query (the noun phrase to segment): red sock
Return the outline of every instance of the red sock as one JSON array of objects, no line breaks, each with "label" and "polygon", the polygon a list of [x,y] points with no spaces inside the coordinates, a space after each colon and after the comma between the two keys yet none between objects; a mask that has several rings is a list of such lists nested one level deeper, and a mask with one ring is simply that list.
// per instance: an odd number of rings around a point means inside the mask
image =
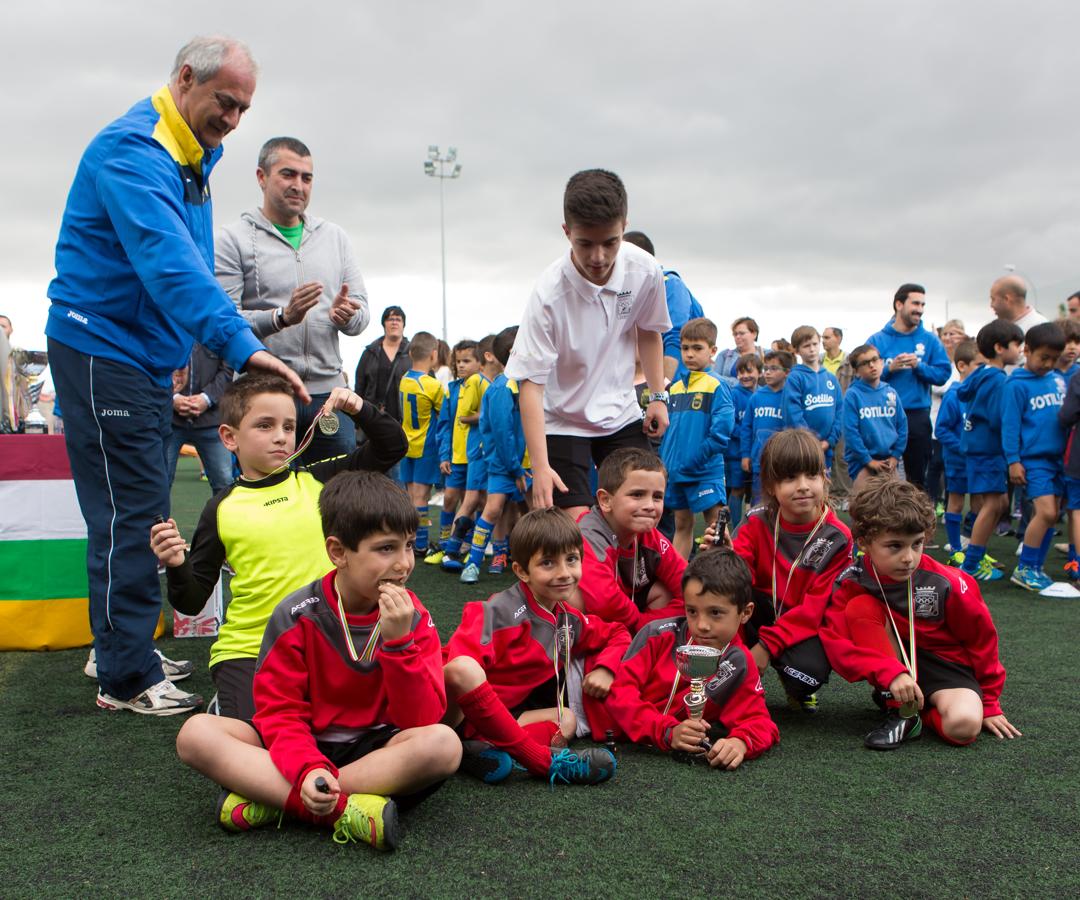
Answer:
[{"label": "red sock", "polygon": [[293,786],[291,789],[285,804],[285,812],[293,817],[305,822],[325,827],[331,827],[341,815],[348,801],[348,796],[344,791],[340,792],[335,809],[331,814],[320,816],[311,813],[303,803],[299,787]]},{"label": "red sock", "polygon": [[485,680],[480,686],[458,698],[458,704],[464,715],[480,735],[496,747],[506,750],[510,755],[523,764],[532,774],[546,777],[550,771],[551,753],[547,745],[536,741],[514,718],[505,705],[500,701],[490,683]]},{"label": "red sock", "polygon": [[539,743],[550,748],[552,740],[560,731],[560,727],[558,723],[550,720],[546,721],[537,722],[522,726],[523,730],[532,738]]},{"label": "red sock", "polygon": [[960,741],[949,736],[945,731],[940,713],[936,707],[927,705],[927,708],[923,711],[922,716],[923,721],[944,741],[954,746],[966,746],[974,742],[976,738],[966,741]]}]

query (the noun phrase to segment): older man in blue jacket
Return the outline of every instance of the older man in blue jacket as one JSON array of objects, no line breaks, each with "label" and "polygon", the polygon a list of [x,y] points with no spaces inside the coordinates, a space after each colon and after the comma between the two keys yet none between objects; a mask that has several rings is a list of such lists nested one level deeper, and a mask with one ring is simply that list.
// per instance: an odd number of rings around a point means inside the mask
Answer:
[{"label": "older man in blue jacket", "polygon": [[194,338],[237,370],[258,369],[282,374],[307,399],[302,384],[291,370],[265,350],[214,278],[212,216],[208,178],[221,153],[221,143],[250,105],[256,82],[256,65],[244,44],[221,37],[196,38],[179,51],[169,83],[103,129],[84,151],[69,194],[56,249],[56,276],[47,290],[51,303],[46,331],[53,377],[65,414],[65,434],[77,494],[88,532],[87,562],[91,627],[94,634],[99,707],[157,715],[187,713],[201,705],[201,698],[176,689],[168,677],[184,677],[191,669],[164,662],[151,640],[161,608],[161,593],[148,533],[157,516],[168,516],[169,492],[165,450],[172,410],[171,372],[187,364]]}]

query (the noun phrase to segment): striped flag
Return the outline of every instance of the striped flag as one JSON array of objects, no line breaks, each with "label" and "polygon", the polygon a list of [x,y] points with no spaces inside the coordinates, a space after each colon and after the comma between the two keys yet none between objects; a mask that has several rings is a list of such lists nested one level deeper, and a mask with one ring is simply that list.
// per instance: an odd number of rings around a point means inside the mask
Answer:
[{"label": "striped flag", "polygon": [[89,626],[86,559],[87,539],[86,527],[78,505],[63,436],[56,435],[0,435],[0,650],[54,650],[86,645],[93,641]]}]

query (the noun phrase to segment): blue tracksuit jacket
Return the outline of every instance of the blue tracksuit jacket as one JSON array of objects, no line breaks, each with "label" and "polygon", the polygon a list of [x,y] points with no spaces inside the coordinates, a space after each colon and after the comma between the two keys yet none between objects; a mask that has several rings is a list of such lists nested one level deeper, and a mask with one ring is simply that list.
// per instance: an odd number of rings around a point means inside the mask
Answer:
[{"label": "blue tracksuit jacket", "polygon": [[732,437],[725,451],[725,459],[739,459],[743,456],[741,442],[742,426],[747,409],[755,391],[746,388],[738,383],[731,391],[735,417]]},{"label": "blue tracksuit jacket", "polygon": [[1001,439],[1001,417],[1005,383],[1007,378],[1002,370],[994,366],[983,364],[970,373],[959,386],[958,397],[965,409],[965,422],[961,442],[961,450],[964,455],[996,456],[1003,455]]},{"label": "blue tracksuit jacket", "polygon": [[1065,443],[1064,432],[1058,421],[1058,414],[1064,401],[1066,387],[1064,378],[1060,372],[1052,371],[1043,376],[1037,376],[1024,367],[1015,369],[1005,382],[1001,414],[1001,431],[1002,447],[1007,463],[1012,464],[1034,458],[1052,458],[1059,461],[1063,458]]},{"label": "blue tracksuit jacket", "polygon": [[833,447],[839,439],[842,421],[842,393],[838,379],[823,367],[816,372],[807,365],[800,363],[794,367],[787,379],[784,394],[784,407],[785,427],[806,427]]},{"label": "blue tracksuit jacket", "polygon": [[843,403],[843,431],[845,444],[844,457],[850,472],[856,473],[871,461],[890,457],[901,458],[906,447],[908,427],[906,415],[896,389],[883,382],[875,389],[861,380],[854,380],[849,387]]},{"label": "blue tracksuit jacket", "polygon": [[965,424],[965,412],[959,398],[959,389],[962,383],[958,381],[952,384],[942,397],[935,426],[935,434],[943,448],[943,454],[946,470],[955,469],[963,469],[965,465],[961,448],[961,440]]},{"label": "blue tracksuit jacket", "polygon": [[751,467],[754,472],[759,471],[762,449],[770,436],[785,427],[783,402],[784,389],[774,390],[766,385],[758,388],[751,399],[745,412],[741,428],[740,443],[742,457],[751,459]]},{"label": "blue tracksuit jacket", "polygon": [[[931,385],[944,385],[952,372],[951,363],[943,344],[935,335],[920,325],[908,335],[897,331],[891,320],[883,329],[870,337],[867,342],[876,347],[884,361],[883,379],[896,389],[905,410],[928,409],[931,405]],[[921,362],[913,369],[906,368],[891,371],[891,359],[903,353],[915,353]]]},{"label": "blue tracksuit jacket", "polygon": [[670,385],[670,424],[662,439],[660,454],[667,469],[669,482],[696,484],[712,482],[725,483],[724,456],[734,428],[735,412],[729,387],[711,372],[689,372]]},{"label": "blue tracksuit jacket", "polygon": [[517,382],[500,373],[491,383],[481,400],[479,428],[489,475],[502,474],[515,479],[525,474],[528,461],[519,407]]}]

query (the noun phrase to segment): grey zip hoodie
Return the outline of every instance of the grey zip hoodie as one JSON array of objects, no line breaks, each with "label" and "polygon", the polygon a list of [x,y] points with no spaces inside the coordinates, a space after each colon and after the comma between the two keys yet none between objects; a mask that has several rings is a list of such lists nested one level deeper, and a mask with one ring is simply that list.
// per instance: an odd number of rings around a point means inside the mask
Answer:
[{"label": "grey zip hoodie", "polygon": [[[347,383],[339,347],[339,330],[350,336],[359,335],[368,324],[370,316],[364,284],[349,240],[342,228],[311,215],[303,215],[304,228],[299,249],[295,250],[258,208],[243,213],[239,221],[219,230],[215,239],[215,274],[220,284],[268,350],[295,370],[311,393],[324,393]],[[278,330],[277,309],[287,308],[293,291],[301,284],[319,280],[324,288],[321,298],[300,323]],[[342,284],[349,285],[349,297],[361,306],[344,328],[339,329],[328,319],[332,303]]]}]

